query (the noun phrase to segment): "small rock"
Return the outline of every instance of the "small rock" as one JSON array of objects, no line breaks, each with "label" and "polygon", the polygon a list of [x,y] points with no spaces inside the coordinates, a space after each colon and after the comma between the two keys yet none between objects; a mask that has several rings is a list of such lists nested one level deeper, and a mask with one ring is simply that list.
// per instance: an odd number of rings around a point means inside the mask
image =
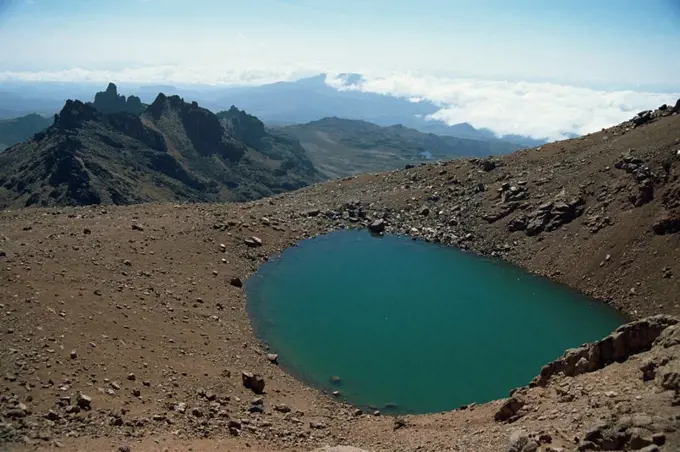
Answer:
[{"label": "small rock", "polygon": [[249,247],[258,247],[262,246],[263,242],[259,237],[251,236],[253,237],[247,238],[243,242]]},{"label": "small rock", "polygon": [[322,422],[315,421],[311,421],[309,425],[310,425],[310,428],[315,429],[325,429],[326,427],[326,425]]},{"label": "small rock", "polygon": [[244,387],[250,389],[257,394],[261,394],[264,392],[265,384],[265,380],[261,375],[248,372],[244,371],[242,374],[242,380]]},{"label": "small rock", "polygon": [[408,425],[408,423],[402,418],[397,417],[394,421],[393,430],[396,430],[407,427]]},{"label": "small rock", "polygon": [[77,354],[76,350],[72,350],[70,353],[70,355],[71,359],[75,359],[77,358]]},{"label": "small rock", "polygon": [[131,227],[133,231],[134,230],[139,231],[144,231],[144,227],[142,225],[135,223],[133,223]]},{"label": "small rock", "polygon": [[373,221],[369,226],[369,231],[378,234],[384,232],[385,228],[385,220],[381,219],[380,219]]},{"label": "small rock", "polygon": [[274,410],[278,412],[284,413],[288,413],[291,412],[291,408],[284,404],[278,404],[274,406]]},{"label": "small rock", "polygon": [[240,288],[243,287],[243,283],[241,279],[237,277],[233,277],[235,278],[231,278],[230,283],[232,286]]},{"label": "small rock", "polygon": [[271,354],[267,354],[267,358],[269,361],[270,362],[274,364],[278,364],[278,359],[279,355],[278,354],[270,353]]},{"label": "small rock", "polygon": [[132,449],[131,448],[129,445],[123,445],[118,447],[118,452],[131,452]]},{"label": "small rock", "polygon": [[127,380],[131,381],[135,381],[136,379],[136,377],[134,373],[129,373],[127,376]]},{"label": "small rock", "polygon": [[664,433],[654,433],[652,436],[652,441],[655,445],[660,446],[664,445],[666,441],[666,438]]},{"label": "small rock", "polygon": [[187,404],[183,402],[181,402],[176,405],[175,404],[174,410],[179,413],[185,413],[187,408]]},{"label": "small rock", "polygon": [[79,393],[77,397],[76,402],[78,406],[79,407],[83,409],[88,410],[91,408],[92,398],[84,394],[80,393]]},{"label": "small rock", "polygon": [[660,452],[660,450],[658,446],[654,445],[651,445],[639,450],[641,451],[639,452]]},{"label": "small rock", "polygon": [[92,231],[88,228],[84,228],[83,230],[83,234],[88,235],[89,233],[90,235]]},{"label": "small rock", "polygon": [[228,427],[231,428],[239,429],[239,431],[242,427],[242,423],[240,420],[236,419],[230,419],[228,423]]}]

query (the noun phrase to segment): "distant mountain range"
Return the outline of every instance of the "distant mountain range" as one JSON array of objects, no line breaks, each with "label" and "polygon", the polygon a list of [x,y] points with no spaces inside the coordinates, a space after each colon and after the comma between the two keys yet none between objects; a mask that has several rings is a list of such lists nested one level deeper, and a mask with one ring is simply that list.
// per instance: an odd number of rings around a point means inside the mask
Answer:
[{"label": "distant mountain range", "polygon": [[[427,160],[505,154],[521,148],[518,144],[499,140],[484,140],[434,135],[400,125],[381,126],[362,120],[329,117],[302,124],[268,127],[258,118],[234,106],[216,114],[176,95],[158,94],[150,105],[143,104],[140,97],[120,95],[112,82],[105,90],[95,94],[91,104],[69,99],[52,121],[36,114],[0,122],[0,138],[13,145],[0,154],[0,206],[41,206],[109,203],[122,204],[157,201],[245,201],[296,189],[323,179],[393,169]],[[378,96],[382,100],[399,103],[399,99]]]},{"label": "distant mountain range", "polygon": [[483,141],[424,133],[401,125],[382,127],[366,121],[330,117],[304,124],[280,127],[281,131],[298,139],[317,169],[330,178],[340,177],[367,172],[374,172],[395,169],[404,165],[422,162],[431,159],[450,159],[458,157],[474,157],[504,154],[517,150],[520,146],[501,141]]},{"label": "distant mountain range", "polygon": [[[491,130],[475,128],[469,124],[463,123],[450,126],[440,121],[424,119],[441,108],[430,101],[413,102],[409,99],[355,90],[339,90],[326,84],[326,75],[322,74],[292,82],[279,82],[260,86],[230,89],[206,103],[207,108],[219,108],[226,104],[237,105],[262,119],[266,123],[272,125],[286,125],[304,123],[328,117],[364,120],[382,126],[401,125],[425,132],[446,136],[492,141],[499,140]],[[522,147],[531,147],[544,144],[546,140],[537,140],[529,137],[510,135],[500,139]],[[360,74],[349,74],[342,77],[350,84],[361,79]]]},{"label": "distant mountain range", "polygon": [[0,206],[32,206],[81,205],[105,203],[124,204],[158,201],[244,201],[296,189],[323,179],[297,141],[279,133],[269,133],[258,119],[234,108],[219,117],[196,103],[188,103],[179,97],[160,94],[140,115],[127,111],[100,112],[91,104],[68,100],[51,125],[26,142],[12,146],[0,155]]},{"label": "distant mountain range", "polygon": [[[499,140],[489,129],[477,129],[466,123],[448,125],[443,122],[424,119],[441,108],[429,101],[413,102],[404,98],[352,90],[339,90],[326,84],[326,75],[322,74],[292,82],[282,82],[250,87],[207,86],[183,87],[156,85],[134,86],[130,84],[121,85],[123,89],[149,104],[159,92],[173,93],[198,102],[204,107],[216,112],[225,110],[234,105],[253,114],[270,126],[275,126],[305,123],[333,116],[368,121],[382,126],[401,125],[425,132],[441,135],[491,141]],[[50,115],[59,110],[67,98],[88,98],[94,90],[92,85],[37,82],[4,84],[0,94],[0,118],[14,117],[34,112]],[[501,140],[523,147],[534,147],[545,141],[517,135],[504,136]],[[361,79],[361,75],[353,74],[345,77],[349,84]]]},{"label": "distant mountain range", "polygon": [[24,141],[30,138],[36,133],[42,131],[52,124],[53,120],[34,113],[28,115],[16,118],[0,120],[0,152],[10,146]]}]

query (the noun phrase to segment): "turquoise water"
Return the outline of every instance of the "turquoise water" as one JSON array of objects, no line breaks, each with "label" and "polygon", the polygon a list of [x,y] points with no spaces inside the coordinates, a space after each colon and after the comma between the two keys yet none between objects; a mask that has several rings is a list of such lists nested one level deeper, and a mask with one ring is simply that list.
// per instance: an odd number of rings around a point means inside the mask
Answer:
[{"label": "turquoise water", "polygon": [[547,362],[557,358],[567,349],[605,336],[626,320],[619,313],[576,292],[498,260],[484,258],[455,249],[396,236],[375,237],[363,230],[344,230],[301,242],[263,265],[247,282],[248,311],[258,337],[279,355],[280,366],[306,384],[329,391],[340,391],[340,399],[363,408],[379,409],[387,413],[424,413],[448,410],[474,402],[480,403],[507,396],[510,389],[527,384]]}]

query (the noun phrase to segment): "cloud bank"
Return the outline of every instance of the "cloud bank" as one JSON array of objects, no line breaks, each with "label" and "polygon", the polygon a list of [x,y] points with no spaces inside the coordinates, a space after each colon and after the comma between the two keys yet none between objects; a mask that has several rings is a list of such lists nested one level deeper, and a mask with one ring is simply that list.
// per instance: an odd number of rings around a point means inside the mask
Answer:
[{"label": "cloud bank", "polygon": [[467,122],[477,128],[489,128],[500,136],[514,134],[555,140],[594,132],[627,120],[642,110],[656,108],[664,103],[673,104],[680,97],[680,93],[658,93],[627,90],[607,91],[549,83],[493,81],[448,78],[402,74],[387,76],[366,76],[359,82],[348,85],[343,77],[329,77],[326,82],[340,90],[355,90],[431,101],[442,108],[430,117],[451,124]]},{"label": "cloud bank", "polygon": [[[656,108],[664,103],[673,104],[680,96],[680,91],[673,93],[647,92],[631,90],[600,90],[559,84],[518,81],[497,81],[439,77],[428,75],[401,73],[365,73],[360,77],[339,76],[334,72],[325,79],[328,85],[337,89],[378,93],[406,98],[412,101],[428,100],[441,107],[431,118],[450,124],[466,122],[477,128],[488,128],[500,136],[514,134],[554,140],[594,132],[629,119],[639,111]],[[59,71],[25,72],[0,71],[0,82],[13,80],[40,81],[106,82],[196,84],[253,86],[280,81],[290,81],[327,71],[323,68],[301,65],[297,67],[288,66],[284,69],[261,68],[239,71],[216,67],[170,66],[137,67],[118,70],[101,70],[71,69]]]}]

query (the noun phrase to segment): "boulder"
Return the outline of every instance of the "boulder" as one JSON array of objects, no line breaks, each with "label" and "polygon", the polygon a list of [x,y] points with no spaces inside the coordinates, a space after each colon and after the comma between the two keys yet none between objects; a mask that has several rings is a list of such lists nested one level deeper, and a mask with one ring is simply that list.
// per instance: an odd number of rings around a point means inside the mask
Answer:
[{"label": "boulder", "polygon": [[649,110],[639,112],[637,116],[632,119],[633,123],[635,126],[639,126],[648,122],[652,119],[652,112]]},{"label": "boulder", "polygon": [[511,433],[508,447],[507,452],[523,452],[524,448],[530,441],[528,433],[524,430],[516,430]]},{"label": "boulder", "polygon": [[515,417],[520,409],[524,407],[525,403],[522,399],[516,396],[512,396],[504,402],[500,409],[495,413],[494,418],[497,422],[502,422],[510,420]]},{"label": "boulder", "polygon": [[78,407],[79,407],[86,410],[92,409],[91,408],[92,399],[88,396],[84,394],[80,393],[79,393],[76,400]]},{"label": "boulder", "polygon": [[247,237],[244,241],[244,242],[247,246],[253,248],[262,246],[263,242],[259,237],[253,236],[248,238]]},{"label": "boulder", "polygon": [[519,216],[521,217],[514,218],[510,220],[507,226],[507,228],[509,232],[523,231],[527,228],[527,218],[523,215]]},{"label": "boulder", "polygon": [[497,166],[497,161],[493,159],[488,158],[480,161],[479,164],[480,167],[483,171],[488,172],[494,170]]},{"label": "boulder", "polygon": [[659,216],[653,224],[652,229],[655,234],[660,235],[670,234],[680,232],[680,212],[665,212]]},{"label": "boulder", "polygon": [[243,386],[251,390],[257,394],[263,394],[265,386],[265,381],[263,377],[258,374],[254,374],[243,370],[242,374],[242,378]]},{"label": "boulder", "polygon": [[680,362],[677,360],[673,360],[655,370],[655,382],[661,387],[667,390],[672,390],[680,393]]},{"label": "boulder", "polygon": [[384,232],[386,224],[384,219],[380,219],[373,221],[369,226],[369,228],[370,232],[375,233],[380,233]]}]

